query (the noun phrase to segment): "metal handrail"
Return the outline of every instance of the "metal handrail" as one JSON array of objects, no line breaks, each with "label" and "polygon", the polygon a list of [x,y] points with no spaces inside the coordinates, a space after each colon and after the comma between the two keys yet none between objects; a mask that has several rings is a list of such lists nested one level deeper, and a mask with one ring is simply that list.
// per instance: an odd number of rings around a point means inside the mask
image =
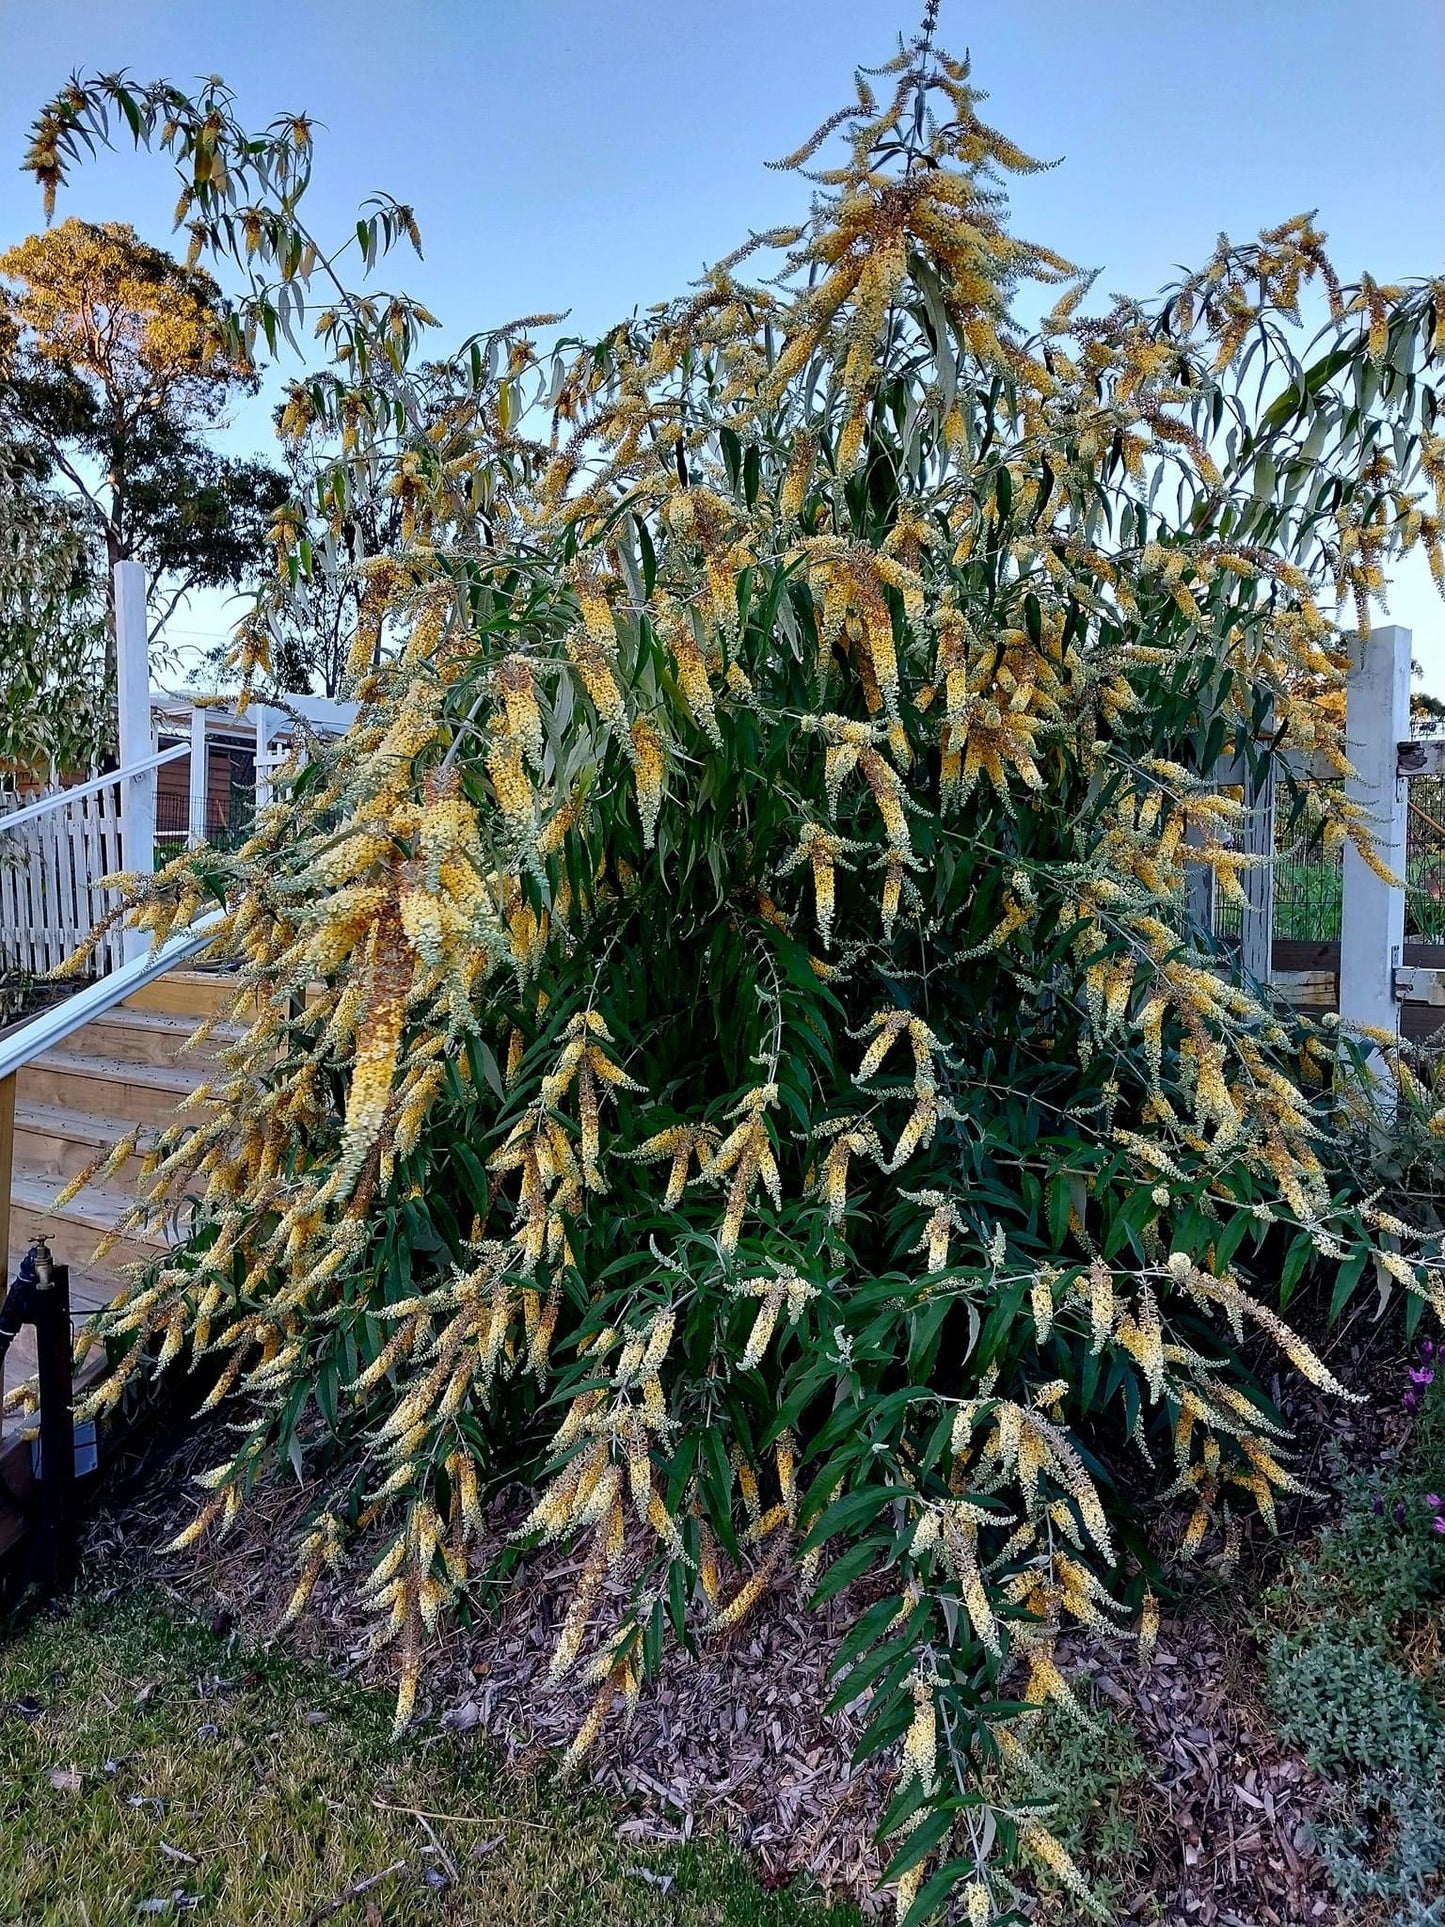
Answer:
[{"label": "metal handrail", "polygon": [[219,908],[152,949],[138,955],[0,1037],[0,1282],[7,1271],[14,1146],[14,1125],[18,1074],[25,1066],[133,994],[208,947],[219,934],[227,913]]},{"label": "metal handrail", "polygon": [[61,789],[12,813],[0,813],[0,832],[16,829],[23,824],[65,807],[71,803],[106,788],[143,775],[190,753],[188,741],[155,753],[127,767],[106,773],[80,784]]},{"label": "metal handrail", "polygon": [[217,937],[227,912],[217,909],[183,931],[170,936],[161,945],[123,963],[114,970],[79,989],[66,1000],[43,1011],[0,1038],[0,1084],[44,1051],[54,1048],[74,1032],[207,947]]}]

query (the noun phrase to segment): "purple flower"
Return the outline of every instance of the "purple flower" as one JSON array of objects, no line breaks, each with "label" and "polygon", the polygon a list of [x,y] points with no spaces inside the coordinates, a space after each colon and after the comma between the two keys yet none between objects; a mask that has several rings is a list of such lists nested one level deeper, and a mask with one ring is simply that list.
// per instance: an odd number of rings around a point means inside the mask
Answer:
[{"label": "purple flower", "polygon": [[1426,1504],[1434,1511],[1438,1512],[1445,1508],[1445,1502],[1439,1494],[1429,1493],[1426,1497]]},{"label": "purple flower", "polygon": [[1438,1533],[1445,1534],[1445,1516],[1441,1516],[1437,1515],[1433,1522],[1433,1529]]},{"label": "purple flower", "polygon": [[1404,1525],[1406,1518],[1406,1508],[1403,1501],[1397,1501],[1393,1508],[1393,1516],[1397,1525]]},{"label": "purple flower", "polygon": [[1433,1369],[1410,1367],[1408,1374],[1412,1385],[1423,1388],[1433,1384],[1435,1375]]},{"label": "purple flower", "polygon": [[1428,1361],[1433,1358],[1435,1351],[1435,1345],[1433,1340],[1425,1338],[1420,1345],[1420,1355],[1423,1360]]},{"label": "purple flower", "polygon": [[1412,1414],[1416,1411],[1418,1404],[1418,1397],[1415,1391],[1411,1390],[1405,1393],[1402,1401],[1405,1411]]},{"label": "purple flower", "polygon": [[1373,1511],[1376,1516],[1382,1516],[1384,1509],[1384,1503],[1382,1495],[1376,1494],[1372,1500]]}]

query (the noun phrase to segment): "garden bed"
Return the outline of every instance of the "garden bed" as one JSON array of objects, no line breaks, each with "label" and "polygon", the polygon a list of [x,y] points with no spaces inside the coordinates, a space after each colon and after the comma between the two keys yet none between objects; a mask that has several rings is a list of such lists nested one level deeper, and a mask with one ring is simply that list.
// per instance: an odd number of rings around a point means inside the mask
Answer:
[{"label": "garden bed", "polygon": [[[1050,1824],[1085,1867],[1118,1927],[1175,1921],[1249,1927],[1390,1921],[1390,1914],[1342,1907],[1315,1848],[1313,1827],[1331,1813],[1331,1782],[1278,1732],[1255,1614],[1273,1586],[1276,1621],[1287,1620],[1290,1577],[1339,1507],[1329,1488],[1339,1472],[1397,1465],[1419,1423],[1404,1404],[1411,1354],[1393,1318],[1360,1301],[1332,1330],[1309,1292],[1290,1309],[1335,1374],[1367,1397],[1350,1406],[1288,1374],[1270,1388],[1295,1435],[1297,1472],[1310,1489],[1282,1508],[1280,1540],[1248,1522],[1240,1572],[1228,1588],[1208,1562],[1172,1574],[1182,1589],[1151,1656],[1076,1634],[1059,1657],[1095,1724],[1082,1731],[1053,1709],[1031,1743],[1058,1798]],[[762,1889],[802,1920],[816,1899],[877,1918],[892,1913],[874,1833],[897,1763],[888,1754],[855,1766],[858,1709],[827,1710],[830,1660],[862,1601],[855,1590],[810,1613],[795,1584],[779,1584],[736,1633],[669,1656],[660,1679],[645,1689],[630,1728],[615,1720],[589,1760],[588,1776],[608,1854],[656,1854],[722,1839],[746,1852]],[[295,1578],[276,1548],[293,1544],[315,1494],[309,1480],[266,1483],[226,1536],[177,1555],[166,1544],[194,1513],[194,1475],[226,1455],[228,1432],[215,1418],[166,1441],[163,1426],[139,1433],[110,1476],[108,1497],[89,1530],[84,1566],[135,1598],[169,1598],[190,1623],[234,1629],[236,1647],[367,1697],[391,1693],[393,1660],[368,1652],[372,1623],[355,1598],[365,1546],[342,1576],[322,1578],[307,1614],[278,1649],[270,1638]],[[592,1695],[577,1679],[548,1685],[548,1663],[577,1562],[559,1549],[515,1574],[492,1609],[431,1645],[413,1734],[398,1756],[379,1746],[365,1783],[378,1785],[410,1748],[443,1746],[450,1789],[503,1768],[495,1803],[536,1800],[535,1781],[574,1735]],[[1044,1927],[1082,1918],[1072,1901],[1044,1887],[1027,1912]],[[520,1491],[498,1503],[493,1522],[499,1543],[528,1507]],[[625,1570],[597,1604],[602,1619],[626,1591]]]},{"label": "garden bed", "polygon": [[[1088,1866],[1117,1923],[1199,1922],[1238,1927],[1357,1921],[1339,1905],[1311,1844],[1311,1826],[1329,1801],[1328,1783],[1279,1737],[1268,1706],[1261,1652],[1244,1621],[1270,1582],[1291,1568],[1333,1503],[1302,1497],[1277,1543],[1258,1530],[1246,1543],[1242,1581],[1227,1592],[1206,1569],[1164,1624],[1148,1662],[1133,1649],[1075,1637],[1065,1648],[1066,1666],[1097,1724],[1085,1733],[1051,1711],[1034,1749],[1063,1792],[1053,1824]],[[801,1897],[816,1891],[872,1915],[891,1912],[873,1833],[894,1765],[888,1757],[855,1768],[856,1713],[826,1711],[828,1664],[857,1599],[847,1594],[814,1615],[792,1586],[779,1586],[735,1635],[670,1657],[660,1680],[644,1691],[632,1727],[610,1726],[589,1765],[593,1789],[610,1803],[609,1837],[652,1850],[724,1833],[753,1856],[764,1885]],[[547,1688],[547,1663],[573,1573],[564,1557],[524,1569],[491,1613],[429,1651],[420,1730],[455,1742],[458,1760],[503,1759],[521,1784],[569,1742],[592,1696],[575,1681]],[[221,1455],[221,1441],[202,1430],[95,1521],[85,1562],[163,1589],[195,1614],[236,1624],[243,1641],[262,1643],[282,1611],[294,1577],[275,1549],[291,1542],[310,1501],[305,1484],[274,1484],[256,1496],[226,1538],[178,1555],[163,1548],[192,1512],[191,1476]],[[1402,1348],[1359,1319],[1336,1333],[1329,1348],[1342,1375],[1376,1386],[1371,1405],[1342,1413],[1337,1403],[1299,1385],[1285,1391],[1308,1479],[1325,1478],[1331,1439],[1358,1464],[1395,1454],[1408,1423],[1398,1409]],[[319,1584],[311,1610],[285,1644],[330,1675],[384,1690],[391,1685],[390,1661],[368,1656],[370,1623],[354,1599],[355,1572]],[[1044,1894],[1034,1912],[1043,1923],[1080,1919],[1068,1901]]]}]

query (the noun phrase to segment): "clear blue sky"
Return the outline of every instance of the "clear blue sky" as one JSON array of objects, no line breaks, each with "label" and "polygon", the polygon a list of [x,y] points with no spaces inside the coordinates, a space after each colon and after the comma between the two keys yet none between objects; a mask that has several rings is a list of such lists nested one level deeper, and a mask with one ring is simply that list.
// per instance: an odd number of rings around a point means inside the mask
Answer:
[{"label": "clear blue sky", "polygon": [[[323,124],[312,202],[324,231],[339,232],[364,194],[382,187],[417,207],[427,258],[399,257],[383,278],[420,296],[454,337],[527,311],[568,308],[583,332],[675,292],[746,232],[799,211],[804,183],[762,169],[850,95],[853,65],[884,60],[916,20],[908,0],[282,0],[220,6],[174,0],[0,0],[0,215],[0,243],[40,225],[39,193],[16,171],[35,108],[79,66],[180,81],[219,72],[238,90],[243,118],[303,109]],[[1020,230],[1101,271],[1101,289],[1144,292],[1208,251],[1221,228],[1239,237],[1316,206],[1346,279],[1365,266],[1383,278],[1445,269],[1445,9],[1438,0],[943,0],[943,42],[969,49],[993,119],[1025,147],[1062,165],[1020,185],[1013,199]],[[112,155],[82,169],[57,212],[126,221],[165,242],[176,190],[165,162]],[[1431,685],[1445,690],[1445,614],[1420,570],[1398,585],[1391,613],[1413,627]],[[197,603],[180,625],[218,632],[220,606]]]}]

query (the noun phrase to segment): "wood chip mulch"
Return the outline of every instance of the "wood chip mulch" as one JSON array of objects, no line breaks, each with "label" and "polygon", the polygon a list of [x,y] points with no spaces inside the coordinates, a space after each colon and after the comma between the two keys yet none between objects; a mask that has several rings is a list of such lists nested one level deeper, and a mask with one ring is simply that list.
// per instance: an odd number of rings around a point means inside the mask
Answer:
[{"label": "wood chip mulch", "polygon": [[[779,1585],[737,1633],[690,1654],[675,1651],[643,1695],[630,1729],[610,1725],[589,1761],[596,1784],[625,1809],[620,1835],[657,1842],[686,1839],[696,1831],[724,1830],[755,1855],[770,1885],[803,1878],[873,1914],[891,1911],[891,1895],[879,1892],[880,1855],[871,1835],[891,1783],[889,1762],[850,1763],[860,1723],[856,1709],[826,1713],[828,1663],[854,1605],[845,1598],[814,1615],[791,1586]],[[1133,1648],[1077,1640],[1068,1655],[1072,1672],[1087,1678],[1095,1705],[1114,1705],[1135,1730],[1149,1776],[1125,1801],[1140,1843],[1117,1917],[1122,1923],[1199,1923],[1203,1927],[1275,1927],[1279,1923],[1345,1924],[1309,1845],[1308,1829],[1328,1791],[1271,1733],[1252,1642],[1201,1606],[1165,1622],[1151,1663],[1142,1666]],[[86,1565],[93,1573],[102,1560],[164,1586],[200,1612],[221,1615],[250,1638],[266,1638],[293,1583],[293,1530],[306,1510],[305,1489],[277,1483],[261,1492],[226,1539],[179,1556],[161,1549],[191,1513],[190,1473],[217,1455],[206,1440],[193,1441],[94,1522]],[[471,1628],[452,1628],[427,1657],[425,1717],[494,1745],[509,1761],[531,1770],[571,1739],[590,1701],[591,1688],[546,1685],[547,1665],[572,1575],[561,1560],[527,1565],[491,1614]],[[366,1657],[367,1622],[347,1584],[319,1585],[311,1610],[287,1642],[340,1671],[385,1685],[389,1660]]]},{"label": "wood chip mulch", "polygon": [[1152,1662],[1141,1666],[1131,1649],[1094,1648],[1073,1653],[1073,1674],[1091,1679],[1096,1704],[1112,1704],[1133,1729],[1147,1764],[1147,1782],[1126,1801],[1141,1844],[1123,1920],[1207,1923],[1211,1927],[1275,1927],[1279,1923],[1345,1923],[1309,1845],[1309,1825],[1325,1804],[1328,1789],[1275,1739],[1260,1695],[1259,1664],[1247,1640],[1200,1612],[1164,1622]]}]

